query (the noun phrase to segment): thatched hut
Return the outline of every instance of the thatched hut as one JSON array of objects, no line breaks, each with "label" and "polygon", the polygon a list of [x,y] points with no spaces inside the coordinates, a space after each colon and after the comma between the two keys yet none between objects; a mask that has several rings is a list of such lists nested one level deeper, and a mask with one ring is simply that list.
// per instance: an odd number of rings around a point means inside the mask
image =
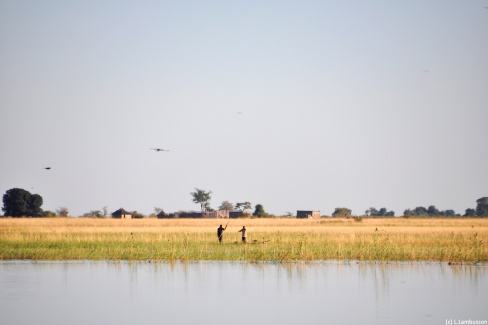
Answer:
[{"label": "thatched hut", "polygon": [[122,208],[121,208],[116,211],[112,213],[112,218],[118,218],[127,219],[131,219],[132,217],[132,213],[129,212]]}]

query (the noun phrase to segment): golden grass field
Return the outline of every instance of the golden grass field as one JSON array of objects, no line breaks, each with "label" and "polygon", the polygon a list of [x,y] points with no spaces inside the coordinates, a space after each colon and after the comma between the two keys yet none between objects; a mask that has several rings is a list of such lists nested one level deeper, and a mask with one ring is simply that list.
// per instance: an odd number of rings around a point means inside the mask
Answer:
[{"label": "golden grass field", "polygon": [[[98,260],[108,259],[119,260],[228,260],[273,261],[348,260],[392,261],[431,261],[475,263],[488,261],[488,219],[470,218],[366,218],[362,220],[330,218],[316,220],[279,218],[275,219],[188,219],[125,219],[61,218],[0,218],[0,259],[73,260],[79,259]],[[218,243],[216,231],[220,224],[224,225],[229,221],[222,245]],[[242,244],[239,231],[244,224],[248,230],[248,244]]]}]

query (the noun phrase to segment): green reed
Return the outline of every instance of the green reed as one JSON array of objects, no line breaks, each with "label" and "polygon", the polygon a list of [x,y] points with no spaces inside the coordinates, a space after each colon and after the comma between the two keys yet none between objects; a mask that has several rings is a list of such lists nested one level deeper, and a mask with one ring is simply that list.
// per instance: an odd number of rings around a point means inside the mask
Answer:
[{"label": "green reed", "polygon": [[481,239],[472,235],[444,233],[437,234],[423,233],[418,234],[386,233],[324,233],[306,234],[302,232],[256,232],[246,244],[241,243],[237,236],[225,236],[222,244],[218,243],[216,236],[213,231],[190,233],[171,232],[159,233],[76,233],[58,234],[21,232],[7,235],[0,231],[0,259],[67,260],[85,259],[90,260],[221,260],[274,261],[348,260],[410,261],[488,262],[488,251],[485,238]]}]

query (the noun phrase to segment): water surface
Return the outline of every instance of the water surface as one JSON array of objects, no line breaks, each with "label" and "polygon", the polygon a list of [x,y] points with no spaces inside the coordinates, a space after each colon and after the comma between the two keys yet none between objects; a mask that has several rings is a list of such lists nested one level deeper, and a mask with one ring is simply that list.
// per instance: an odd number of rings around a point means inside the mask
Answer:
[{"label": "water surface", "polygon": [[446,320],[488,320],[488,265],[452,266],[442,263],[372,263],[338,262],[294,263],[287,264],[209,261],[186,262],[71,261],[57,262],[3,261],[0,265],[0,324],[227,324],[231,325],[290,324],[446,324]]}]

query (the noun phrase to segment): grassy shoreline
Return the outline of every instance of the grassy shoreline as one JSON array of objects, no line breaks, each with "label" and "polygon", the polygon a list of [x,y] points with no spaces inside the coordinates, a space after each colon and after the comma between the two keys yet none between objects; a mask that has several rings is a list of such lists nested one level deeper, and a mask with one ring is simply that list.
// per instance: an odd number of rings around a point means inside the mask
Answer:
[{"label": "grassy shoreline", "polygon": [[[448,218],[376,218],[366,218],[359,222],[349,219],[331,219],[309,220],[285,219],[231,219],[225,232],[223,245],[218,243],[216,233],[217,225],[224,224],[229,220],[215,219],[148,219],[132,220],[77,218],[54,218],[32,219],[0,218],[0,260],[16,260],[20,259],[43,260],[216,260],[269,261],[351,260],[368,261],[431,261],[465,263],[488,262],[488,219]],[[244,224],[248,230],[248,244],[242,244],[238,231]]]}]

